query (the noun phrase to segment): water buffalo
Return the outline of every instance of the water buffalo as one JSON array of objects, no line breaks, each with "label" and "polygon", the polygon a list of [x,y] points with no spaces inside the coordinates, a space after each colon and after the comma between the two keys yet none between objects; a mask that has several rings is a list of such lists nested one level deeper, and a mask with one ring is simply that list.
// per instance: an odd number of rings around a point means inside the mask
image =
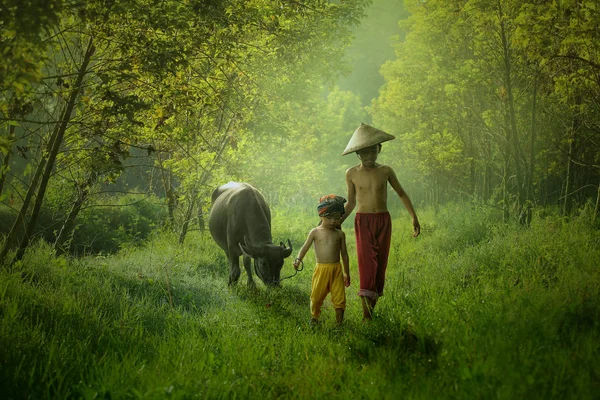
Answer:
[{"label": "water buffalo", "polygon": [[289,238],[287,247],[280,241],[280,245],[272,244],[270,209],[261,193],[254,187],[246,183],[230,182],[214,190],[212,197],[212,205],[209,222],[209,229],[214,240],[225,252],[229,261],[229,285],[235,284],[240,276],[239,257],[243,255],[243,261],[248,279],[248,285],[253,286],[254,282],[252,277],[251,258],[255,259],[254,264],[256,275],[266,284],[272,286],[279,285],[281,269],[285,260],[292,252],[292,246]]}]

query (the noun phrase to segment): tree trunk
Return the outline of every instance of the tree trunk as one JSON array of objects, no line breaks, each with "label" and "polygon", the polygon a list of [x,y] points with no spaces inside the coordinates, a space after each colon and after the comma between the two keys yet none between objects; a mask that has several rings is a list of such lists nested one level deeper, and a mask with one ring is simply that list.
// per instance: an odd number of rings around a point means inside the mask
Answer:
[{"label": "tree trunk", "polygon": [[500,32],[503,52],[504,70],[504,81],[506,87],[510,128],[506,127],[510,133],[509,138],[509,142],[512,146],[512,150],[514,154],[515,172],[515,180],[519,204],[523,204],[524,200],[524,195],[521,162],[521,154],[522,150],[520,147],[516,119],[516,113],[514,107],[514,98],[512,84],[512,65],[511,52],[509,40],[507,34],[501,2],[498,2],[498,7],[500,26]]},{"label": "tree trunk", "polygon": [[506,154],[505,156],[505,160],[504,164],[502,182],[503,204],[503,222],[508,222],[510,217],[509,202],[508,187],[507,189],[508,181],[507,177],[508,171],[508,162]]},{"label": "tree trunk", "polygon": [[531,128],[530,139],[530,158],[527,183],[527,200],[533,201],[533,179],[535,163],[535,150],[536,128],[537,104],[537,85],[538,87],[537,76],[534,80],[533,94],[532,105]]},{"label": "tree trunk", "polygon": [[[225,133],[215,156],[209,168],[205,169],[202,174],[200,181],[198,185],[202,190],[212,171],[215,167],[220,159],[224,150],[230,138],[228,133],[231,126],[231,121]],[[179,239],[179,245],[183,244],[188,230],[189,224],[195,203],[198,193],[198,192],[195,186],[192,190],[192,195],[182,228]]]},{"label": "tree trunk", "polygon": [[178,242],[181,245],[184,241],[188,231],[189,225],[192,215],[196,200],[197,195],[197,191],[195,189],[192,193],[188,207],[187,211],[186,211],[184,220],[180,234]]},{"label": "tree trunk", "polygon": [[57,133],[48,156],[48,158],[36,197],[36,199],[30,220],[28,222],[26,234],[20,244],[15,259],[16,261],[21,259],[29,243],[45,194],[47,187],[56,158],[72,115],[75,104],[81,90],[84,77],[87,72],[87,68],[95,51],[92,38],[90,38],[87,49],[77,76],[76,81],[70,95],[60,122],[58,126]]},{"label": "tree trunk", "polygon": [[532,218],[533,194],[533,178],[535,162],[535,135],[537,107],[537,75],[534,79],[531,116],[530,137],[530,145],[529,164],[525,181],[526,199],[524,203],[520,204],[519,217],[519,221],[521,224],[529,226]]},{"label": "tree trunk", "polygon": [[599,181],[598,187],[597,196],[594,213],[593,216],[593,222],[595,222],[600,212],[600,183]]},{"label": "tree trunk", "polygon": [[96,179],[94,176],[90,176],[82,186],[74,203],[62,227],[54,244],[54,248],[58,256],[69,252],[71,247],[71,240],[74,232],[76,219],[83,205],[87,200],[89,196],[89,189]]},{"label": "tree trunk", "polygon": [[483,195],[483,199],[486,203],[490,200],[492,193],[492,170],[491,166],[492,154],[492,145],[491,140],[488,136],[484,136],[484,144],[483,148],[485,156],[484,162],[485,166],[484,168],[483,185],[483,190],[482,188]]},{"label": "tree trunk", "polygon": [[200,230],[203,231],[206,229],[206,223],[203,211],[203,203],[201,200],[198,205],[198,225]]},{"label": "tree trunk", "polygon": [[578,121],[578,117],[575,117],[572,123],[570,130],[569,147],[567,163],[567,168],[565,184],[563,203],[563,215],[569,215],[572,209],[572,197],[571,192],[573,187],[574,171],[574,165],[572,161],[574,157],[575,147],[576,149],[577,132],[579,123]]},{"label": "tree trunk", "polygon": [[167,201],[168,217],[168,225],[171,230],[175,230],[175,211],[177,204],[177,199],[175,191],[173,188],[172,177],[172,172],[166,169],[163,164],[163,160],[160,154],[161,153],[157,153],[157,160],[159,164],[161,173],[161,180]]},{"label": "tree trunk", "polygon": [[475,147],[473,137],[473,129],[474,128],[470,127],[468,133],[468,156],[470,160],[469,164],[470,170],[470,180],[469,178],[470,186],[470,194],[474,200],[478,197],[477,190],[476,179],[475,156]]},{"label": "tree trunk", "polygon": [[0,255],[0,266],[4,263],[9,250],[16,245],[20,245],[23,235],[26,230],[27,218],[29,207],[37,188],[45,166],[47,154],[51,148],[58,130],[55,129],[46,148],[46,152],[42,151],[42,155],[35,173],[32,179],[16,219],[11,228],[8,234]]},{"label": "tree trunk", "polygon": [[167,199],[168,215],[168,223],[171,229],[175,229],[175,212],[177,205],[177,198],[176,193],[172,185],[172,173],[168,170],[167,175],[165,190],[165,195]]}]

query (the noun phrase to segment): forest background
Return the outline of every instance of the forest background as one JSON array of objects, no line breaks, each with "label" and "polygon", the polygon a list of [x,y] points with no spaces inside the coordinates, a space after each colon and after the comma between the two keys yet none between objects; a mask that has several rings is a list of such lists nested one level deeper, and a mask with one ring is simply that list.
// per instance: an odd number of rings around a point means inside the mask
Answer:
[{"label": "forest background", "polygon": [[[381,159],[395,167],[416,204],[428,207],[463,201],[503,209],[505,219],[520,218],[527,224],[534,209],[552,208],[566,216],[589,203],[595,217],[599,211],[598,124],[599,70],[595,2],[533,4],[516,2],[408,2],[405,9],[392,2],[375,2],[366,21],[359,26],[367,2],[191,2],[93,2],[86,4],[59,2],[4,5],[1,119],[3,123],[0,193],[3,206],[2,227],[7,236],[1,258],[17,245],[19,259],[32,237],[41,233],[61,251],[99,251],[108,244],[93,243],[89,235],[72,248],[73,232],[83,238],[82,219],[94,217],[90,208],[124,198],[117,193],[128,193],[130,202],[153,199],[166,205],[167,224],[184,239],[190,227],[204,227],[213,189],[230,180],[250,181],[266,195],[272,207],[309,208],[322,193],[345,193],[344,171],[357,160],[339,155],[359,122],[367,122],[398,136],[384,148]],[[95,210],[106,215],[106,207]]]},{"label": "forest background", "polygon": [[[97,338],[83,377],[41,367],[52,361],[52,337],[73,333],[73,323],[44,322],[40,309],[83,307],[79,298],[46,304],[27,288],[42,281],[66,299],[93,281],[71,283],[57,291],[58,277],[84,269],[109,281],[119,276],[129,254],[143,254],[159,244],[166,254],[181,254],[202,243],[200,261],[191,256],[183,275],[217,262],[225,272],[225,263],[205,232],[213,188],[231,180],[250,182],[264,193],[275,215],[274,231],[300,245],[312,221],[317,198],[326,193],[345,194],[344,171],[358,160],[340,155],[355,128],[364,121],[397,136],[385,145],[379,161],[392,166],[423,217],[423,242],[404,243],[395,256],[403,278],[430,282],[439,276],[432,268],[416,274],[406,263],[432,246],[439,252],[421,260],[459,277],[463,288],[469,287],[474,279],[483,264],[510,266],[508,277],[497,270],[492,282],[510,282],[510,290],[532,291],[525,276],[535,283],[537,299],[553,299],[557,311],[544,330],[570,337],[549,365],[564,365],[564,359],[583,357],[578,366],[542,379],[541,363],[532,362],[523,387],[513,384],[503,393],[498,382],[481,383],[495,374],[485,357],[477,358],[465,340],[444,356],[431,344],[441,340],[419,319],[408,324],[405,313],[412,305],[403,300],[386,314],[403,321],[399,327],[383,324],[369,334],[356,327],[360,348],[364,339],[385,355],[392,348],[419,355],[402,373],[417,374],[437,357],[449,357],[460,375],[445,375],[431,391],[452,389],[459,397],[492,392],[499,397],[535,393],[564,396],[574,376],[580,377],[573,395],[590,395],[598,385],[598,327],[598,234],[600,202],[600,11],[595,1],[546,1],[486,0],[454,1],[330,0],[231,0],[1,1],[0,124],[0,263],[5,283],[1,303],[3,341],[21,344],[0,358],[3,381],[12,397],[23,397],[19,387],[40,395],[85,394],[90,381],[96,394],[114,393],[119,384],[102,374],[119,364],[126,371],[128,359]],[[160,282],[156,303],[176,311],[178,297],[162,269],[152,279],[141,258],[125,269],[138,276],[135,288],[152,300],[152,282]],[[498,251],[507,226],[515,234],[513,246],[501,251],[513,261],[463,263],[461,250],[475,252],[484,244]],[[202,303],[188,288],[179,295],[186,312]],[[391,196],[390,209],[401,226],[408,218],[398,200]],[[97,310],[115,288],[114,282],[88,305]],[[284,294],[261,293],[257,298],[273,305],[273,295],[285,309]],[[282,395],[266,387],[249,385],[244,393]],[[120,395],[132,396],[146,384],[132,382]],[[127,324],[127,308],[115,311],[114,324]],[[169,328],[173,315],[160,308],[153,310]],[[45,336],[28,342],[14,335],[33,331]],[[216,271],[215,282],[197,276],[196,286],[222,284]],[[213,359],[201,358],[216,377],[222,376]],[[257,299],[243,292],[218,302]],[[149,322],[138,316],[134,324],[144,333]],[[521,248],[525,237],[532,242],[531,255]],[[505,310],[501,301],[484,315]],[[439,263],[454,256],[453,269]],[[120,299],[115,308],[136,306]],[[91,370],[89,365],[105,365],[101,372]],[[404,339],[389,343],[390,333]],[[380,386],[401,392],[404,386]],[[275,362],[270,352],[257,354]],[[421,343],[414,351],[410,337]],[[460,299],[447,300],[459,309]],[[321,394],[314,387],[303,394]],[[557,257],[559,248],[571,256]],[[584,357],[573,346],[586,348]],[[538,338],[552,348],[556,343]]]}]

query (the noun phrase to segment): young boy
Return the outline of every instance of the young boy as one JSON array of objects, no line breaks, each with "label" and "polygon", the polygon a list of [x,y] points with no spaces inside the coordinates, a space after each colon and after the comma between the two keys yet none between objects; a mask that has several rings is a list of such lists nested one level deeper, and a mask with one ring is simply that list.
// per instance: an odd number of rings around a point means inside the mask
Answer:
[{"label": "young boy", "polygon": [[[336,324],[341,324],[343,320],[346,302],[345,287],[350,286],[349,262],[344,231],[339,229],[344,211],[345,198],[333,195],[328,195],[320,198],[318,207],[318,211],[321,222],[317,227],[311,230],[293,265],[296,270],[314,241],[314,247],[316,262],[316,266],[312,279],[312,286],[310,299],[311,323],[317,323],[320,315],[322,305],[328,293],[331,293],[331,298],[336,314]],[[342,265],[339,264],[341,255]]]},{"label": "young boy", "polygon": [[349,168],[346,172],[346,181],[348,193],[348,201],[345,207],[345,214],[342,218],[342,223],[358,204],[354,223],[360,284],[359,294],[363,308],[363,320],[370,320],[378,298],[383,295],[384,284],[390,245],[392,227],[390,215],[387,208],[387,184],[389,183],[401,200],[412,218],[414,237],[418,236],[420,232],[420,224],[410,199],[399,183],[395,173],[391,167],[375,162],[382,147],[381,143],[396,138],[391,135],[365,124],[362,124],[356,129],[342,156],[356,151],[358,158],[362,161],[359,165]]}]

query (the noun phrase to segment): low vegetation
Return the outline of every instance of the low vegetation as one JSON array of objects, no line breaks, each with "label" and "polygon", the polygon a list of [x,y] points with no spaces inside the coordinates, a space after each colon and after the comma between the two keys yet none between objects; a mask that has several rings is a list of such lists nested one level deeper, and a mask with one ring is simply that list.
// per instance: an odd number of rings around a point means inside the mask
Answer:
[{"label": "low vegetation", "polygon": [[[355,257],[351,257],[352,286],[348,289],[347,319],[342,327],[336,327],[330,302],[325,304],[321,325],[310,327],[308,304],[314,258],[307,256],[304,270],[283,282],[282,288],[270,290],[260,283],[254,291],[246,287],[244,272],[236,288],[228,288],[226,260],[207,232],[192,232],[183,246],[177,246],[177,237],[169,233],[156,234],[140,247],[123,247],[116,255],[79,258],[56,257],[49,246],[40,241],[29,249],[22,261],[0,273],[0,390],[3,398],[288,398],[496,398],[593,399],[600,391],[600,233],[585,210],[574,219],[535,214],[530,227],[501,222],[493,211],[448,207],[441,211],[420,213],[424,232],[413,240],[406,214],[397,216],[385,295],[380,301],[374,322],[362,324]],[[274,240],[291,238],[297,250],[316,217],[274,210]],[[351,256],[354,252],[352,229],[346,227]],[[284,266],[283,276],[294,274],[289,259]]]},{"label": "low vegetation", "polygon": [[[97,199],[94,203],[85,207],[78,216],[69,248],[72,255],[108,254],[116,252],[123,247],[139,244],[149,236],[155,230],[165,225],[166,217],[166,208],[161,200],[151,195],[129,195],[111,196]],[[66,212],[70,206],[69,199],[59,198],[60,193],[52,193],[54,196],[42,209],[36,225],[34,236],[42,239],[49,243],[55,243],[57,237],[63,226]],[[0,235],[6,235],[10,230],[17,215],[17,211],[0,203]]]}]

